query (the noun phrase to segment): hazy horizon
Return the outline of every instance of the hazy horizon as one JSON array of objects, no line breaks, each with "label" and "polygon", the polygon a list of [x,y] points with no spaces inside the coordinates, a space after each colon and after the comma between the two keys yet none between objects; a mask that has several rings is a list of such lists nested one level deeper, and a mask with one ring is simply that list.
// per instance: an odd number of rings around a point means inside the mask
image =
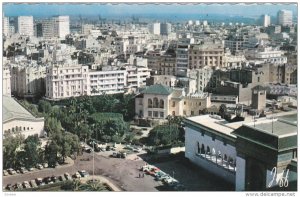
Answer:
[{"label": "hazy horizon", "polygon": [[249,3],[245,4],[230,3],[220,4],[222,3],[207,4],[203,3],[193,4],[185,4],[185,5],[173,3],[174,4],[162,4],[158,5],[151,3],[139,5],[135,3],[131,3],[130,5],[122,3],[115,4],[105,3],[91,3],[87,4],[79,3],[9,3],[3,3],[3,11],[5,15],[10,17],[14,16],[29,15],[36,17],[46,17],[56,15],[66,15],[75,16],[81,15],[85,16],[100,15],[105,17],[112,16],[125,16],[136,15],[140,16],[147,15],[157,16],[170,15],[226,15],[230,17],[240,16],[245,17],[256,18],[263,14],[267,14],[271,16],[276,16],[277,12],[282,9],[292,10],[295,18],[297,15],[297,4],[285,3],[272,4],[268,3],[258,4]]}]

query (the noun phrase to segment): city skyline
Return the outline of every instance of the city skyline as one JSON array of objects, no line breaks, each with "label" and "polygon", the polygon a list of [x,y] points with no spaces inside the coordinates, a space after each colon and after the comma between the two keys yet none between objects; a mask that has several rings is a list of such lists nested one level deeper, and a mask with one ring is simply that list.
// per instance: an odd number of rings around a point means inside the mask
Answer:
[{"label": "city skyline", "polygon": [[[152,16],[173,14],[184,15],[206,15],[210,14],[217,15],[227,15],[232,17],[236,16],[247,17],[258,17],[263,14],[267,14],[272,16],[276,16],[277,12],[283,9],[287,9],[292,11],[294,16],[297,16],[297,5],[291,3],[265,4],[244,4],[228,3],[224,4],[216,3],[208,5],[203,3],[185,5],[173,4],[152,4],[140,5],[132,3],[130,6],[123,3],[119,4],[95,3],[88,4],[72,3],[56,4],[58,3],[35,3],[29,4],[3,3],[3,11],[6,16],[12,16],[31,15],[35,17],[46,17],[56,15],[68,15],[72,16],[81,15],[100,15],[106,17],[120,15],[120,16],[141,15],[152,15]],[[43,11],[47,8],[47,12]]]}]

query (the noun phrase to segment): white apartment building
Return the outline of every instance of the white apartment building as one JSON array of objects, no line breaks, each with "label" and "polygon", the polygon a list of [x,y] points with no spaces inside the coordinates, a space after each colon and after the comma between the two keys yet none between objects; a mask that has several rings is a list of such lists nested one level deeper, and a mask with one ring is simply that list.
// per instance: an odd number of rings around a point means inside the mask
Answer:
[{"label": "white apartment building", "polygon": [[10,70],[8,66],[7,65],[3,65],[2,76],[3,76],[2,80],[3,84],[2,83],[3,89],[3,95],[10,96],[11,96],[11,79]]},{"label": "white apartment building", "polygon": [[262,15],[261,18],[261,24],[263,27],[267,27],[271,24],[271,20],[269,15]]},{"label": "white apartment building", "polygon": [[108,94],[123,93],[126,85],[126,70],[120,70],[115,67],[110,67],[100,71],[90,71],[88,74],[88,82],[90,93],[89,91],[88,95],[100,95],[104,93]]},{"label": "white apartment building", "polygon": [[156,35],[160,35],[161,31],[161,24],[159,23],[155,23],[151,24],[149,30],[151,31],[149,32]]},{"label": "white apartment building", "polygon": [[199,69],[195,69],[190,71],[189,76],[190,77],[196,80],[196,91],[200,92],[204,92],[209,85],[210,85],[210,81],[212,77],[214,71],[211,67],[207,66]]},{"label": "white apartment building", "polygon": [[137,52],[142,50],[142,45],[141,40],[139,37],[135,36],[122,36],[124,37],[120,37],[115,40],[115,47],[116,53],[117,55],[126,54],[133,54]]},{"label": "white apartment building", "polygon": [[146,86],[146,79],[149,78],[150,78],[150,69],[146,68],[148,67],[136,66],[126,66],[127,76],[127,86],[130,88],[134,88],[136,89],[140,87]]},{"label": "white apartment building", "polygon": [[86,95],[90,92],[88,84],[88,72],[89,74],[88,66],[74,65],[53,65],[48,67],[47,66],[46,75],[46,97],[50,99],[62,99],[66,98],[79,96]]},{"label": "white apartment building", "polygon": [[265,63],[283,64],[287,63],[287,58],[288,57],[284,56],[284,52],[280,50],[271,48],[272,47],[266,47],[260,46],[256,49],[250,50],[246,53],[245,53],[247,60],[253,60]]},{"label": "white apartment building", "polygon": [[46,97],[50,99],[57,100],[66,98],[79,96],[86,95],[91,95],[91,96],[104,94],[104,92],[108,94],[123,93],[127,87],[132,88],[138,88],[146,85],[146,78],[150,77],[150,70],[146,67],[139,67],[129,66],[122,69],[115,67],[103,67],[101,71],[89,70],[88,66],[78,65],[53,65],[47,68],[46,79]]},{"label": "white apartment building", "polygon": [[69,20],[69,16],[57,16],[48,19],[42,20],[42,29],[43,37],[46,38],[52,38],[54,37],[63,38],[67,35],[70,34],[70,27]]},{"label": "white apartment building", "polygon": [[279,12],[278,10],[277,16],[278,24],[284,26],[291,26],[293,23],[292,18],[293,20],[293,15],[292,11],[288,10],[280,10]]},{"label": "white apartment building", "polygon": [[69,16],[56,16],[58,17],[54,17],[55,23],[55,32],[56,36],[58,36],[60,38],[65,38],[66,35],[70,34],[70,25]]},{"label": "white apartment building", "polygon": [[18,24],[17,22],[18,32],[21,36],[22,35],[33,36],[34,35],[34,31],[33,16],[20,16],[17,18]]},{"label": "white apartment building", "polygon": [[3,15],[3,31],[2,31],[4,36],[9,36],[9,32],[10,34],[9,29],[9,18],[8,17],[4,17]]}]

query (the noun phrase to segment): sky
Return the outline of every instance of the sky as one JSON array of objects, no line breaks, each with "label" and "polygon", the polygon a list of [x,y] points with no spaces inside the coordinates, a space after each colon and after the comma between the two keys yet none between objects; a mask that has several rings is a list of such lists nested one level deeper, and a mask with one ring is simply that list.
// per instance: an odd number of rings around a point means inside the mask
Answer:
[{"label": "sky", "polygon": [[25,4],[3,3],[3,11],[6,16],[10,16],[31,15],[35,17],[44,17],[56,15],[92,15],[111,16],[120,15],[161,14],[214,14],[249,17],[257,17],[263,14],[268,14],[272,16],[276,16],[277,12],[282,9],[292,10],[295,16],[297,12],[297,4],[224,4],[212,4],[208,5],[204,4],[191,5],[182,5],[176,4],[166,5],[168,4],[160,5],[151,4],[141,5],[133,4],[127,5],[123,3],[115,5],[109,4],[73,4],[69,3],[55,4],[39,3]]}]

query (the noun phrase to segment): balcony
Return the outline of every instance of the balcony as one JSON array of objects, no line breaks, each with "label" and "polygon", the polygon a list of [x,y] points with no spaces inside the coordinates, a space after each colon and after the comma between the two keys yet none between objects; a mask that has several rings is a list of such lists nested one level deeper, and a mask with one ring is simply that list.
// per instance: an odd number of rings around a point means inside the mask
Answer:
[{"label": "balcony", "polygon": [[220,156],[212,155],[210,154],[196,153],[196,156],[201,157],[201,158],[206,160],[212,163],[229,171],[233,173],[237,172],[236,171],[236,164],[235,166],[234,162],[230,162],[224,159]]}]

